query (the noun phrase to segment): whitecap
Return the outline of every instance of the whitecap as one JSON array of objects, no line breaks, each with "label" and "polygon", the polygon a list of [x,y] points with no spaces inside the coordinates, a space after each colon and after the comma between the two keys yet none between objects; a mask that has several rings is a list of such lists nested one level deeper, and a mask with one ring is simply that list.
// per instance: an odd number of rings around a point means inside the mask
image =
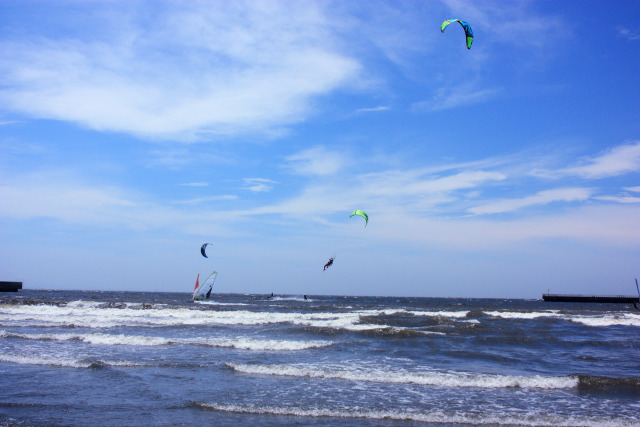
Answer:
[{"label": "whitecap", "polygon": [[635,326],[640,327],[640,315],[625,313],[624,314],[608,315],[594,317],[592,316],[577,316],[568,318],[573,322],[580,323],[589,326],[599,327],[618,326]]},{"label": "whitecap", "polygon": [[200,407],[217,411],[266,415],[303,417],[316,418],[320,417],[402,421],[424,423],[483,425],[481,424],[496,425],[553,426],[571,426],[575,425],[588,426],[609,426],[632,425],[636,424],[624,419],[617,419],[607,420],[573,416],[552,415],[533,409],[528,410],[526,414],[519,412],[511,414],[506,409],[501,413],[455,413],[438,410],[426,411],[422,409],[393,409],[371,410],[360,408],[332,408],[292,406],[280,406],[245,404],[227,404],[216,402],[194,402]]},{"label": "whitecap", "polygon": [[264,340],[245,338],[226,339],[222,338],[172,338],[148,336],[139,336],[92,333],[86,334],[27,334],[13,333],[2,330],[0,336],[4,338],[17,338],[35,340],[42,340],[65,341],[76,340],[95,345],[119,345],[142,346],[158,346],[174,344],[199,345],[261,351],[295,351],[325,347],[335,344],[330,341],[273,340],[275,339]]},{"label": "whitecap", "polygon": [[72,358],[67,358],[54,356],[38,355],[1,354],[0,355],[0,361],[19,364],[34,365],[43,365],[64,367],[83,368],[88,368],[94,364],[88,361]]},{"label": "whitecap", "polygon": [[574,377],[518,376],[478,374],[459,372],[422,371],[418,372],[398,371],[390,371],[358,368],[348,369],[341,368],[301,365],[266,365],[256,364],[226,363],[230,368],[240,373],[262,375],[287,376],[373,382],[410,384],[449,387],[510,388],[527,388],[558,389],[575,388],[578,384],[578,379]]},{"label": "whitecap", "polygon": [[0,308],[1,324],[7,326],[63,326],[67,327],[104,328],[123,326],[150,326],[213,325],[262,325],[287,323],[295,325],[323,328],[343,329],[355,331],[362,331],[389,328],[385,325],[360,323],[361,316],[376,315],[383,313],[393,313],[398,311],[361,311],[342,313],[310,313],[294,312],[290,313],[258,312],[244,310],[222,311],[181,308],[154,308],[142,310],[127,308],[96,307],[91,304],[87,306],[77,302],[73,307],[62,307],[41,305],[33,306],[4,306]]},{"label": "whitecap", "polygon": [[534,319],[542,317],[547,317],[558,318],[563,316],[559,315],[557,311],[534,312],[511,312],[489,311],[485,311],[484,313],[491,316],[496,317],[507,319]]}]

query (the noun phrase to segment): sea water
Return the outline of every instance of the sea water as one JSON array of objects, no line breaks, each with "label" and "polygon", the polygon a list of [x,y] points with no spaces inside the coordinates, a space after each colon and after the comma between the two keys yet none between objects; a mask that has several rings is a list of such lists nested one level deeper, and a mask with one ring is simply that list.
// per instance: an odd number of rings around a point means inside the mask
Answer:
[{"label": "sea water", "polygon": [[209,301],[194,303],[188,293],[28,291],[0,295],[0,425],[106,425],[361,425],[365,426],[470,425],[600,426],[640,425],[640,313],[629,305],[563,304],[529,300],[316,296],[284,296],[213,294]]}]

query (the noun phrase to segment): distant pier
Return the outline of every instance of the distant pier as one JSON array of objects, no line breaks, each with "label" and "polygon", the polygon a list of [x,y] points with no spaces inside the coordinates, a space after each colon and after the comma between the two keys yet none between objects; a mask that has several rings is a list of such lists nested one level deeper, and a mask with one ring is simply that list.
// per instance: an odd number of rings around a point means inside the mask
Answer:
[{"label": "distant pier", "polygon": [[0,292],[16,292],[21,289],[22,289],[22,282],[2,281],[0,281]]},{"label": "distant pier", "polygon": [[543,294],[542,297],[544,301],[551,302],[567,302],[590,303],[617,303],[636,304],[640,303],[640,298],[637,296],[625,296],[621,295],[613,296],[600,296],[578,295],[556,294]]}]

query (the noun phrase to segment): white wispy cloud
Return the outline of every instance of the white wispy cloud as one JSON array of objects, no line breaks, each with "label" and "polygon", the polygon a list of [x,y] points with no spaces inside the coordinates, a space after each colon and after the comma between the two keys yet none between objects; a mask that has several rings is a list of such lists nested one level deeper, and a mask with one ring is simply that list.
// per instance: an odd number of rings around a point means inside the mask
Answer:
[{"label": "white wispy cloud", "polygon": [[510,212],[528,207],[539,205],[546,205],[555,202],[571,202],[588,200],[594,190],[586,188],[561,188],[559,189],[547,190],[539,192],[534,195],[515,199],[506,199],[494,201],[470,208],[468,211],[473,214],[479,215],[503,213]]},{"label": "white wispy cloud", "polygon": [[631,41],[638,40],[640,40],[640,30],[638,29],[632,29],[624,27],[617,27],[618,35]]},{"label": "white wispy cloud", "polygon": [[20,121],[12,120],[0,120],[0,126],[8,126],[16,124],[21,123]]},{"label": "white wispy cloud", "polygon": [[5,138],[0,141],[0,150],[6,154],[8,153],[17,154],[43,154],[50,150],[49,148],[42,144],[31,143],[9,138]]},{"label": "white wispy cloud", "polygon": [[616,195],[602,195],[594,197],[594,199],[625,204],[629,204],[640,203],[640,197],[630,194],[627,192],[636,193],[640,192],[640,185],[635,187],[624,187],[623,190],[626,191]]},{"label": "white wispy cloud", "polygon": [[532,172],[532,175],[536,176],[552,178],[558,178],[566,176],[577,176],[586,179],[596,179],[616,176],[632,172],[640,171],[640,140],[632,143],[616,146],[597,156],[584,158],[574,166],[563,168],[556,170],[547,170],[537,169]]},{"label": "white wispy cloud", "polygon": [[148,154],[148,159],[145,164],[150,167],[157,167],[166,168],[172,170],[179,170],[189,165],[198,161],[198,158],[184,146],[173,146],[169,147],[163,147],[160,149],[153,149]]},{"label": "white wispy cloud", "polygon": [[260,178],[246,178],[243,180],[246,186],[247,185],[246,189],[250,191],[257,192],[270,192],[273,188],[273,184],[276,184],[277,182],[270,179]]},{"label": "white wispy cloud", "polygon": [[294,173],[299,175],[314,176],[323,176],[335,174],[339,171],[348,163],[348,159],[344,153],[336,151],[332,151],[322,146],[316,146],[285,157],[285,168]]},{"label": "white wispy cloud", "polygon": [[207,182],[193,182],[189,183],[185,183],[179,184],[180,186],[195,187],[205,187],[211,185]]},{"label": "white wispy cloud", "polygon": [[177,205],[197,205],[219,201],[223,201],[236,200],[239,196],[231,195],[221,195],[219,196],[210,196],[194,198],[190,199],[173,201],[172,204]]},{"label": "white wispy cloud", "polygon": [[640,197],[633,196],[629,195],[620,195],[616,196],[601,196],[593,197],[598,200],[608,201],[626,204],[639,203],[640,203]]},{"label": "white wispy cloud", "polygon": [[467,106],[478,103],[485,102],[495,97],[501,92],[501,88],[477,88],[470,85],[455,87],[447,87],[438,89],[435,95],[431,100],[414,103],[411,108],[415,111],[438,111],[456,108],[463,106]]},{"label": "white wispy cloud", "polygon": [[365,192],[372,195],[381,196],[415,195],[439,193],[474,188],[485,182],[500,181],[506,178],[502,173],[494,171],[481,171],[475,170],[463,171],[444,176],[427,174],[424,169],[406,170],[408,171],[393,170],[368,174],[360,177]]},{"label": "white wispy cloud", "polygon": [[[286,132],[287,127],[306,119],[315,112],[317,98],[348,88],[384,85],[385,76],[365,63],[383,58],[410,69],[416,56],[431,48],[429,41],[433,36],[412,8],[380,1],[373,7],[329,2],[239,1],[216,2],[214,7],[205,2],[158,2],[151,13],[128,3],[93,2],[73,11],[73,34],[64,39],[50,39],[48,30],[8,33],[0,44],[0,99],[7,110],[31,117],[68,121],[96,130],[126,133],[149,139],[182,140],[211,139],[249,133],[277,136]],[[553,17],[540,17],[525,5],[505,5],[501,2],[476,7],[467,3],[445,2],[453,11],[463,9],[486,30],[502,34],[513,43],[539,43],[547,35],[561,33],[563,26],[555,24]],[[499,95],[501,88],[478,85],[442,85],[432,99],[413,105],[416,109],[440,110],[487,101]],[[424,15],[443,9],[441,4],[419,6]],[[385,111],[386,106],[358,110],[362,112]],[[369,20],[358,19],[366,11]],[[380,49],[372,56],[372,45]]]},{"label": "white wispy cloud", "polygon": [[[0,198],[3,202],[1,218],[22,221],[30,219],[48,218],[78,226],[130,230],[162,229],[184,233],[234,235],[247,232],[258,216],[278,223],[295,224],[302,233],[312,224],[324,224],[328,233],[343,233],[342,227],[348,225],[348,213],[357,208],[367,210],[376,226],[367,231],[386,241],[442,245],[450,247],[468,248],[472,240],[474,247],[505,244],[520,240],[562,236],[573,239],[592,239],[614,243],[631,242],[640,231],[627,230],[637,222],[637,197],[600,195],[596,197],[594,189],[577,187],[560,188],[540,191],[533,195],[495,200],[485,195],[495,193],[496,185],[510,186],[522,177],[506,174],[500,169],[527,170],[524,166],[512,167],[508,162],[527,162],[519,156],[413,169],[384,169],[378,172],[354,173],[346,169],[334,179],[315,180],[318,173],[326,173],[327,166],[307,163],[332,152],[321,146],[293,155],[291,162],[298,164],[302,180],[309,179],[298,192],[267,202],[257,200],[242,204],[242,209],[228,203],[238,198],[233,195],[207,195],[183,200],[161,201],[156,196],[121,187],[96,184],[78,175],[48,171],[14,174],[0,184]],[[247,178],[242,181],[252,191],[261,191],[277,182],[264,178]],[[522,212],[503,221],[497,213]],[[565,209],[553,210],[552,204],[562,204]],[[640,191],[638,187],[625,187],[626,191]],[[198,205],[207,205],[207,210],[192,208]],[[334,222],[337,217],[344,217],[346,221]],[[478,170],[479,165],[483,165],[488,169]],[[542,210],[531,207],[547,207]]]},{"label": "white wispy cloud", "polygon": [[324,223],[329,223],[326,218],[342,212],[347,214],[357,208],[361,208],[367,211],[374,207],[377,214],[393,215],[397,212],[419,212],[432,211],[436,207],[446,205],[466,198],[468,192],[500,181],[506,178],[502,173],[490,171],[458,171],[445,175],[431,175],[424,169],[413,170],[392,170],[356,175],[340,175],[339,180],[315,182],[304,187],[299,194],[291,195],[284,200],[236,213],[245,216],[258,216],[268,214],[276,214]]},{"label": "white wispy cloud", "polygon": [[[45,219],[71,225],[79,229],[104,230],[121,230],[139,232],[163,229],[196,234],[205,232],[223,235],[231,233],[229,225],[234,222],[234,214],[215,207],[216,202],[222,202],[236,199],[233,195],[208,196],[186,200],[160,201],[151,194],[119,186],[94,183],[90,178],[72,172],[43,170],[39,172],[20,174],[4,180],[0,187],[0,198],[3,202],[3,208],[0,213],[1,218],[20,221]],[[200,209],[194,210],[193,205],[212,204],[212,208],[205,210]]]},{"label": "white wispy cloud", "polygon": [[619,205],[595,206],[586,204],[577,206],[573,209],[533,216],[524,216],[508,221],[501,221],[489,216],[475,216],[452,218],[433,217],[417,215],[414,211],[398,210],[379,216],[370,215],[371,219],[368,232],[375,229],[375,233],[389,241],[406,241],[424,247],[455,249],[462,251],[499,247],[507,247],[514,242],[538,241],[542,239],[565,239],[581,242],[603,242],[617,246],[637,246],[640,235],[640,227],[637,227],[637,219],[640,214],[640,209],[633,205]]},{"label": "white wispy cloud", "polygon": [[389,106],[377,106],[375,107],[365,108],[361,108],[356,110],[356,113],[361,113],[378,112],[391,110]]},{"label": "white wispy cloud", "polygon": [[4,216],[19,218],[53,218],[79,224],[94,224],[118,222],[117,217],[122,218],[122,213],[140,210],[141,204],[133,195],[113,186],[83,184],[64,173],[50,172],[40,172],[21,176],[17,179],[7,179],[0,188],[4,206],[3,211]]},{"label": "white wispy cloud", "polygon": [[[121,7],[119,12],[94,14],[87,5],[85,20],[75,19],[74,25],[85,25],[90,36],[82,39],[52,40],[35,36],[3,41],[0,45],[0,96],[5,108],[33,117],[70,121],[93,129],[129,133],[148,138],[191,139],[248,132],[271,132],[301,120],[312,112],[311,99],[342,87],[357,77],[360,69],[358,61],[341,52],[329,28],[333,24],[317,3],[249,2],[218,2],[215,8],[206,3],[160,3],[152,18],[136,15],[135,8]],[[99,16],[119,14],[124,24],[113,31],[90,31],[95,27],[105,27]]]}]

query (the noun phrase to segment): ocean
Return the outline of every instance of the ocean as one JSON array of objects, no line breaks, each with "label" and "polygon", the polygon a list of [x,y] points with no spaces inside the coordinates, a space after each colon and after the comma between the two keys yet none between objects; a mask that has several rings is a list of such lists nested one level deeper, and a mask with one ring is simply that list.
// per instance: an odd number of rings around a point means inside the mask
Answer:
[{"label": "ocean", "polygon": [[213,294],[209,301],[193,303],[189,293],[163,293],[27,290],[0,295],[0,425],[49,426],[303,425],[318,426],[457,426],[461,425],[610,426],[640,425],[640,313],[629,305],[551,303],[537,300],[319,296],[228,294]]}]

